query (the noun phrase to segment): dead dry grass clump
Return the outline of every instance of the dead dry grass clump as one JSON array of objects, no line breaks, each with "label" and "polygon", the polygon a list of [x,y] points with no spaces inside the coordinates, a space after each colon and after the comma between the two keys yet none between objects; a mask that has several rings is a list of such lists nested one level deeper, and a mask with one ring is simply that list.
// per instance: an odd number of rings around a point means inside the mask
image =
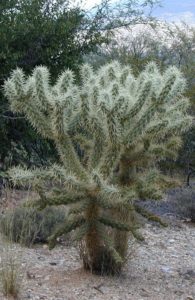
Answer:
[{"label": "dead dry grass clump", "polygon": [[0,286],[2,294],[9,299],[10,298],[15,299],[19,299],[20,292],[22,283],[22,278],[20,266],[20,259],[15,248],[12,246],[6,246],[1,253],[0,260]]},{"label": "dead dry grass clump", "polygon": [[66,213],[61,207],[61,209],[53,207],[48,207],[41,211],[34,209],[20,206],[13,209],[5,211],[5,213],[1,216],[0,221],[0,229],[3,234],[7,237],[9,241],[20,243],[22,245],[29,247],[33,244],[37,242],[47,242],[48,237],[52,234],[54,230],[64,222],[66,218]]},{"label": "dead dry grass clump", "polygon": [[174,205],[174,208],[177,214],[185,218],[189,218],[192,222],[195,222],[195,188],[193,187],[185,187],[187,188],[177,189],[176,193],[171,197],[173,197],[172,201]]}]

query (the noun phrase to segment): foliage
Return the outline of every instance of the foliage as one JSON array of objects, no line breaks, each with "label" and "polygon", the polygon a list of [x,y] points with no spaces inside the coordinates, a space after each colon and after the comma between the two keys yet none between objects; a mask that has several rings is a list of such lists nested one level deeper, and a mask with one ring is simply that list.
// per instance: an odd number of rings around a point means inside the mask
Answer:
[{"label": "foliage", "polygon": [[[160,199],[161,191],[170,184],[169,179],[158,172],[154,163],[171,156],[175,158],[178,148],[182,145],[179,135],[191,126],[191,118],[187,113],[189,104],[187,99],[182,96],[185,86],[185,81],[179,71],[173,67],[169,67],[162,75],[154,63],[147,65],[145,70],[135,79],[129,67],[124,67],[115,61],[100,68],[95,72],[90,65],[83,65],[80,71],[80,85],[76,84],[74,73],[69,70],[64,71],[58,78],[54,86],[49,84],[50,75],[46,67],[36,67],[31,76],[26,77],[21,69],[16,69],[5,83],[4,88],[5,94],[9,100],[11,109],[16,113],[23,113],[27,119],[40,135],[47,139],[51,139],[55,143],[61,162],[44,169],[37,168],[31,169],[14,168],[10,170],[10,176],[15,184],[29,185],[38,192],[39,198],[32,204],[42,209],[47,206],[54,205],[73,205],[65,224],[50,237],[50,247],[54,247],[57,236],[76,230],[75,239],[85,241],[87,255],[84,258],[84,266],[98,272],[116,272],[120,270],[127,254],[128,232],[137,238],[142,239],[136,230],[134,199],[139,198],[147,198]],[[48,181],[53,182],[48,193],[47,185]],[[62,188],[51,188],[62,184]],[[103,267],[101,263],[106,261]]]},{"label": "foliage", "polygon": [[[0,49],[0,61],[1,65],[0,78],[0,86],[2,86],[3,82],[9,75],[12,69],[18,66],[23,68],[28,74],[34,66],[43,64],[48,66],[54,78],[57,74],[64,66],[76,70],[82,59],[82,54],[93,50],[96,44],[100,44],[101,40],[100,33],[93,29],[84,36],[85,28],[90,25],[80,7],[71,8],[68,1],[57,1],[53,2],[46,0],[38,0],[34,1],[24,0],[7,1],[0,2],[0,24],[1,22],[0,35],[1,42]],[[1,140],[0,159],[4,169],[11,165],[19,162],[29,166],[33,164],[44,165],[48,159],[55,160],[53,156],[54,150],[52,143],[44,141],[38,137],[22,116],[18,118],[10,112],[7,102],[0,90],[0,136]]]},{"label": "foliage", "polygon": [[0,227],[3,234],[7,236],[10,241],[19,243],[28,247],[37,242],[47,242],[48,238],[56,228],[64,223],[66,218],[64,210],[52,207],[48,207],[41,211],[37,211],[36,209],[32,208],[31,209],[23,207],[18,207],[13,210],[4,212],[6,213],[1,217],[0,222]]},{"label": "foliage", "polygon": [[93,23],[96,27],[98,31],[102,31],[106,33],[111,32],[115,35],[116,32],[122,28],[127,28],[133,24],[146,24],[151,23],[152,25],[155,20],[152,16],[152,12],[154,8],[160,5],[161,1],[159,0],[129,0],[115,1],[113,6],[112,0],[102,0],[99,5],[94,6],[90,12],[91,16],[95,15],[95,17],[92,17]]}]

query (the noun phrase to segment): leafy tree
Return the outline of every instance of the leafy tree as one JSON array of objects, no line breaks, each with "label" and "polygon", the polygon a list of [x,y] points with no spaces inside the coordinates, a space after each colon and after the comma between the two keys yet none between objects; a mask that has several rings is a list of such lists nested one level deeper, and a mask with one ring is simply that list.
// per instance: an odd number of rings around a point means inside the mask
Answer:
[{"label": "leafy tree", "polygon": [[[82,60],[82,54],[94,49],[96,43],[101,43],[100,33],[91,30],[87,35],[83,33],[87,22],[84,14],[80,8],[71,8],[68,1],[28,0],[18,0],[14,1],[1,1],[0,6],[0,37],[1,41],[0,50],[0,61],[1,65],[0,78],[0,86],[9,75],[12,69],[16,67],[22,67],[28,74],[34,66],[43,64],[49,66],[54,80],[58,73],[65,66],[75,70],[77,69]],[[53,148],[52,144],[41,140],[22,117],[18,118],[9,111],[8,104],[1,91],[0,96],[0,135],[1,139],[0,156],[0,160],[4,164],[19,161],[29,165],[35,162],[40,165],[45,163],[45,158],[53,155]]]},{"label": "leafy tree", "polygon": [[[45,169],[31,169],[14,168],[9,172],[14,183],[26,185],[30,184],[39,194],[39,198],[32,204],[42,209],[50,205],[74,205],[70,210],[68,220],[50,237],[50,246],[54,247],[57,237],[75,229],[75,239],[84,241],[85,249],[83,257],[85,268],[89,268],[95,272],[119,272],[127,256],[128,240],[129,231],[136,238],[142,239],[136,230],[134,210],[151,219],[155,218],[133,203],[138,197],[160,199],[161,191],[170,183],[170,179],[162,175],[156,168],[156,162],[164,159],[168,156],[175,156],[178,149],[181,145],[180,134],[191,126],[192,118],[186,113],[189,103],[182,95],[185,88],[185,81],[179,71],[173,67],[169,67],[162,75],[154,63],[149,64],[143,72],[136,78],[132,73],[129,67],[122,67],[117,61],[99,68],[96,72],[88,65],[83,65],[80,71],[80,82],[76,84],[74,73],[68,69],[60,75],[54,85],[50,85],[48,68],[42,67],[35,68],[32,75],[26,78],[21,69],[16,69],[4,86],[5,94],[9,99],[12,111],[24,114],[26,118],[42,137],[54,141],[61,163],[53,165]],[[48,179],[52,184],[50,190],[48,191]],[[78,155],[78,149],[82,150],[82,155]]]}]

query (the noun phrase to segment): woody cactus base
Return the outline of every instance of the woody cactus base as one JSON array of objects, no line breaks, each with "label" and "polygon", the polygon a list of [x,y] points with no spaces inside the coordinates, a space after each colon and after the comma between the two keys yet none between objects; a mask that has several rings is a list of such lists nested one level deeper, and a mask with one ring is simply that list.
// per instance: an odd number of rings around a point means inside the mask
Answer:
[{"label": "woody cactus base", "polygon": [[[161,191],[170,184],[170,180],[158,172],[157,167],[159,161],[168,157],[175,158],[177,151],[181,145],[180,135],[191,126],[191,117],[186,113],[190,102],[182,96],[186,83],[177,68],[170,67],[162,75],[154,63],[150,63],[138,78],[134,77],[129,67],[124,67],[115,61],[95,71],[88,65],[82,65],[80,72],[80,85],[75,84],[74,74],[68,69],[60,75],[55,85],[50,85],[50,77],[47,67],[37,67],[27,79],[22,70],[16,69],[5,83],[4,88],[5,94],[9,100],[12,111],[24,115],[43,138],[50,139],[55,143],[61,162],[44,169],[36,169],[30,170],[17,167],[9,171],[10,176],[15,184],[29,185],[38,192],[39,198],[32,205],[42,208],[51,205],[71,205],[67,221],[49,238],[50,248],[54,247],[58,236],[73,231],[75,240],[82,240],[85,246],[85,252],[83,256],[85,268],[90,269],[94,272],[119,273],[125,260],[127,253],[129,233],[139,239],[143,239],[136,230],[135,211],[147,216],[138,206],[134,206],[133,200],[139,198],[148,198],[159,199],[162,195]],[[52,183],[49,192],[47,182]]]}]

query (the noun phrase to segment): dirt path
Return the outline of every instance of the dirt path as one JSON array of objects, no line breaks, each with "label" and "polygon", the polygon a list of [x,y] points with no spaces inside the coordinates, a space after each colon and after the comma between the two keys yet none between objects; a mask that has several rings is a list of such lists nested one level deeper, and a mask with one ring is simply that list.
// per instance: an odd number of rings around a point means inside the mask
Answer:
[{"label": "dirt path", "polygon": [[[79,258],[78,252],[75,247],[64,247],[60,246],[50,252],[46,246],[40,246],[33,249],[29,249],[14,245],[14,252],[20,257],[23,277],[20,300],[27,299],[39,300],[43,299],[52,300],[89,300],[87,299],[98,300],[102,299],[109,300],[140,300],[144,299],[157,300],[195,300],[195,227],[180,222],[172,224],[169,228],[164,229],[147,223],[142,231],[146,239],[143,244],[137,244],[130,248],[132,257],[129,261],[123,273],[120,277],[105,277],[97,276],[84,272],[82,268],[82,264]],[[1,241],[0,246],[1,250],[5,249],[5,244]],[[5,299],[0,294],[0,299]]]}]

